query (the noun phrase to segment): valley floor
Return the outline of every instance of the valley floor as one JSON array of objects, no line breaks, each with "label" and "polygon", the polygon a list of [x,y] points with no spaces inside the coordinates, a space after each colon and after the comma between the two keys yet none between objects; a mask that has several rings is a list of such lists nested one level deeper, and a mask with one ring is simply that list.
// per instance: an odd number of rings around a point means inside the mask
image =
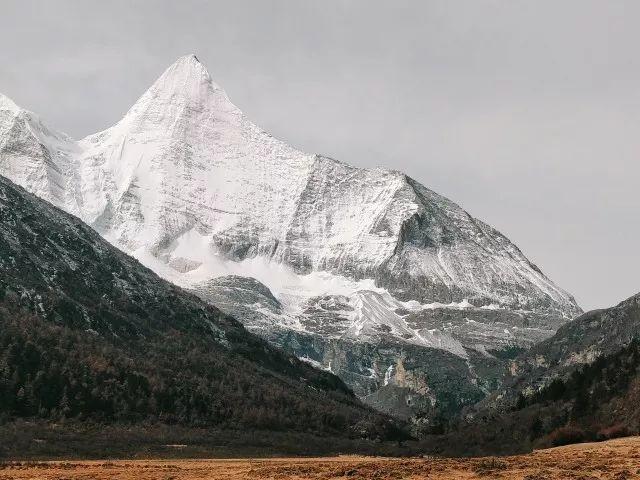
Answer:
[{"label": "valley floor", "polygon": [[461,459],[429,458],[413,458],[407,459],[352,456],[307,458],[200,460],[163,460],[8,462],[0,464],[0,480],[17,479],[66,479],[70,480],[91,479],[152,480],[163,479],[183,480],[212,479],[247,480],[254,479],[321,479],[326,480],[348,478],[357,480],[418,479],[461,479],[556,480],[574,479],[587,480],[607,479],[616,480],[640,479],[640,437],[631,437],[599,443],[581,444],[538,451],[526,455]]}]

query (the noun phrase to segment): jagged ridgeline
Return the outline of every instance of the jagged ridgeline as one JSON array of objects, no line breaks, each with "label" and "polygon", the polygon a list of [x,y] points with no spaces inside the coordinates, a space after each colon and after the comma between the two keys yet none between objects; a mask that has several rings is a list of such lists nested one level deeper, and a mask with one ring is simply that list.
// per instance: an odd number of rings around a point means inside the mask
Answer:
[{"label": "jagged ridgeline", "polygon": [[386,438],[398,432],[389,421],[361,404],[341,380],[276,349],[244,329],[240,323],[195,296],[162,279],[135,260],[109,244],[85,223],[32,195],[0,175],[0,416],[5,422],[16,417],[55,420],[68,419],[128,423],[147,421],[221,429],[264,430],[358,437]]},{"label": "jagged ridgeline", "polygon": [[77,141],[49,128],[37,117],[0,95],[0,173],[32,192],[84,220],[109,241],[167,279],[198,294],[241,320],[248,329],[312,364],[339,375],[363,400],[399,416],[450,414],[475,401],[500,384],[508,357],[553,334],[557,328],[581,312],[572,297],[547,278],[509,239],[456,204],[399,172],[382,168],[362,169],[319,155],[304,153],[271,136],[250,121],[231,101],[193,54],[171,65],[115,126]]}]

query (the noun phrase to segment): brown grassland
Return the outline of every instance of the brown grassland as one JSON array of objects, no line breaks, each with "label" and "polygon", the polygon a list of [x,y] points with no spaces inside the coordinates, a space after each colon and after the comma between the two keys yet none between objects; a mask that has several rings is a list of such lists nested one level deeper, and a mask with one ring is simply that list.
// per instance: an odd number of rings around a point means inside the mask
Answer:
[{"label": "brown grassland", "polygon": [[0,465],[0,479],[64,479],[68,480],[109,479],[131,480],[262,479],[351,479],[406,480],[429,479],[439,480],[453,479],[564,480],[587,480],[606,479],[617,480],[640,479],[640,437],[628,437],[600,443],[579,444],[537,451],[530,454],[506,457],[462,458],[390,458],[351,456],[304,458],[177,460],[62,461],[46,462],[5,462]]}]

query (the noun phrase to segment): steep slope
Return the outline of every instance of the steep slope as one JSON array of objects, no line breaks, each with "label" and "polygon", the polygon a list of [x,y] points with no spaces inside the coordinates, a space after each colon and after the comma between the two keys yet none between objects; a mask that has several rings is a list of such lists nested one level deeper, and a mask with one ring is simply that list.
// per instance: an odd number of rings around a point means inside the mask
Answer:
[{"label": "steep slope", "polygon": [[[399,172],[382,169],[359,169],[323,156],[305,154],[270,136],[252,123],[229,100],[195,56],[182,57],[165,72],[115,126],[77,142],[44,128],[34,115],[21,110],[7,100],[0,104],[0,172],[24,187],[83,219],[113,244],[130,253],[165,278],[197,292],[202,297],[225,305],[226,311],[244,319],[249,329],[342,377],[364,398],[386,386],[408,403],[407,389],[431,404],[453,393],[438,387],[436,397],[422,394],[395,368],[417,350],[461,365],[445,384],[462,383],[475,394],[458,398],[460,405],[481,396],[499,380],[492,351],[526,347],[553,334],[558,327],[581,311],[571,296],[553,284],[509,240],[456,205]],[[439,360],[414,372],[425,384],[427,369],[440,376],[452,362]],[[363,352],[384,343],[392,353],[383,357]],[[245,299],[268,292],[262,300],[257,299],[248,313]],[[362,349],[360,356],[346,361],[348,351]],[[249,283],[256,293],[246,295]]]},{"label": "steep slope", "polygon": [[520,397],[515,409],[531,414],[535,413],[538,418],[539,431],[533,432],[545,442],[554,445],[636,434],[640,431],[640,412],[637,405],[640,400],[640,344],[636,335],[630,342],[613,353],[600,355],[595,361],[573,370],[570,376],[564,378],[558,377],[540,390],[526,397]]},{"label": "steep slope", "polygon": [[203,301],[164,280],[106,242],[88,226],[0,176],[0,415],[5,419],[13,417],[38,417],[56,420],[66,417],[114,422],[158,421],[224,429],[242,428],[247,431],[262,429],[341,435],[383,435],[392,427],[386,420],[362,405],[336,376],[316,370],[292,356],[280,352],[245,330],[239,323]]},{"label": "steep slope", "polygon": [[536,391],[547,386],[555,379],[568,377],[572,372],[581,367],[592,363],[600,357],[614,355],[636,338],[640,338],[640,294],[636,294],[613,307],[591,311],[562,326],[552,337],[534,346],[530,350],[513,360],[510,366],[512,378],[507,381],[508,392],[500,396],[499,402],[513,402],[520,392],[527,396],[533,395]]},{"label": "steep slope", "polygon": [[429,449],[448,454],[503,454],[588,441],[598,441],[640,433],[640,412],[637,405],[640,400],[640,343],[635,339],[614,353],[600,356],[591,363],[572,368],[570,375],[558,376],[541,388],[521,396],[507,408],[483,408],[464,420],[450,425],[448,433],[443,437],[428,439]]},{"label": "steep slope", "polygon": [[640,420],[637,407],[640,395],[640,293],[610,308],[591,311],[562,326],[554,335],[513,359],[503,386],[473,407],[467,408],[459,421],[451,423],[448,438],[440,441],[457,445],[458,450],[474,453],[506,453],[526,450],[533,447],[594,440],[640,432]]},{"label": "steep slope", "polygon": [[574,368],[570,375],[556,378],[545,386],[525,396],[521,396],[513,404],[499,408],[484,408],[465,418],[447,425],[445,435],[426,437],[423,443],[424,450],[447,455],[474,455],[509,454],[573,443],[599,441],[622,436],[637,435],[640,431],[640,411],[637,406],[640,399],[640,344],[636,338],[612,354],[600,356],[591,363]]}]

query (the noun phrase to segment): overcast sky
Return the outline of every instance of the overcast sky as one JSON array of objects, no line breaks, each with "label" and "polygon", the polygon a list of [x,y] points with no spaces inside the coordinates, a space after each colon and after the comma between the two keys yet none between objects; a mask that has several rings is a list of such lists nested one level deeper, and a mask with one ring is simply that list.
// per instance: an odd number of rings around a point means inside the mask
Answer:
[{"label": "overcast sky", "polygon": [[573,294],[584,309],[609,306],[639,291],[640,253],[640,1],[535,0],[474,1],[250,1],[14,1],[0,0],[0,90],[20,105],[40,114],[49,125],[78,138],[113,125],[164,69],[182,54],[195,53],[230,97],[254,122],[292,145],[361,166],[382,166],[402,170],[422,183],[457,202],[475,216],[503,231],[554,281]]}]

